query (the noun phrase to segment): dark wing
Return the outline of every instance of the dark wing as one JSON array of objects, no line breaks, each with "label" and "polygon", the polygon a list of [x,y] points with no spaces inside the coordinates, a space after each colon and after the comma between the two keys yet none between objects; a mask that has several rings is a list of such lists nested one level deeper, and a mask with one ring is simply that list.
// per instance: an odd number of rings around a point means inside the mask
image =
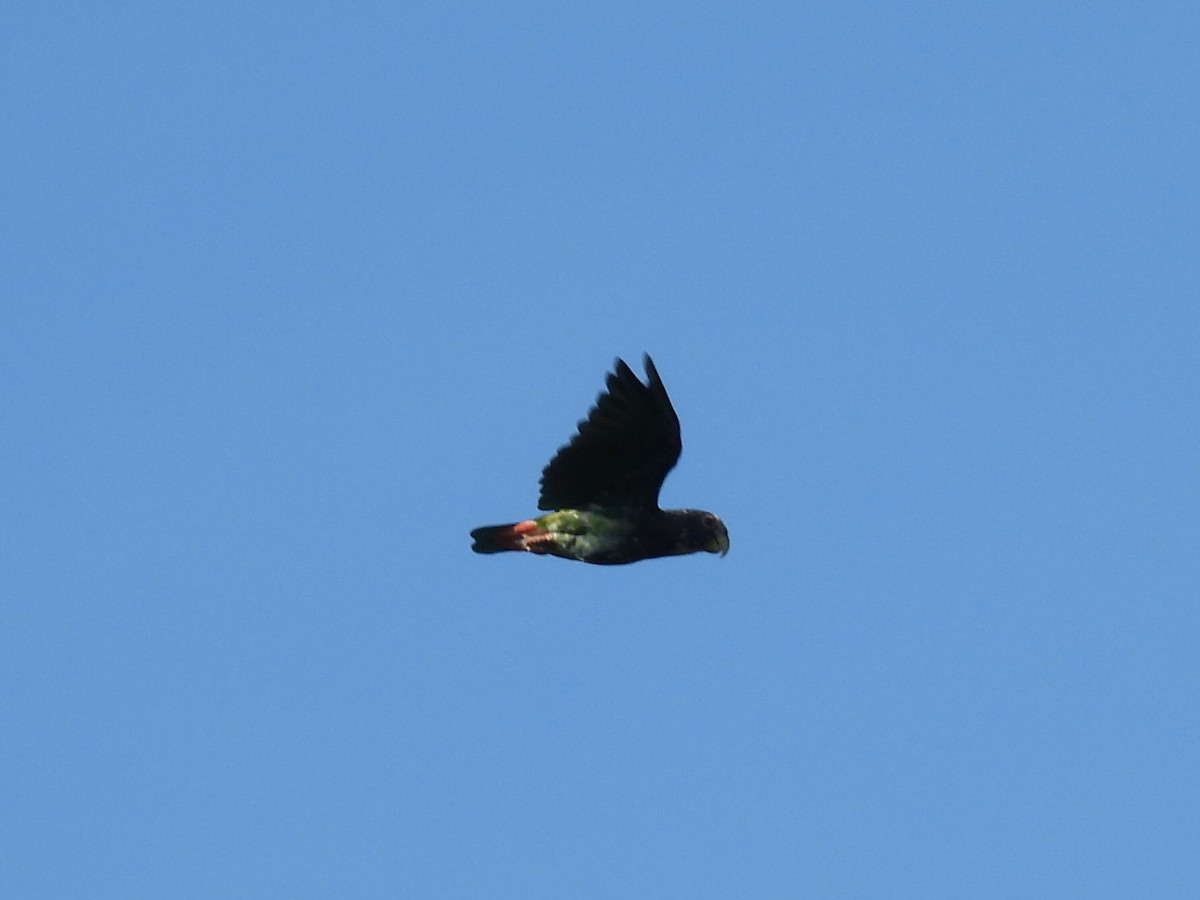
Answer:
[{"label": "dark wing", "polygon": [[656,508],[661,485],[681,453],[680,423],[653,363],[648,354],[644,360],[650,383],[644,385],[623,360],[617,359],[614,372],[607,376],[606,387],[570,442],[559,450],[542,472],[539,510],[585,508],[589,506],[639,508]]}]

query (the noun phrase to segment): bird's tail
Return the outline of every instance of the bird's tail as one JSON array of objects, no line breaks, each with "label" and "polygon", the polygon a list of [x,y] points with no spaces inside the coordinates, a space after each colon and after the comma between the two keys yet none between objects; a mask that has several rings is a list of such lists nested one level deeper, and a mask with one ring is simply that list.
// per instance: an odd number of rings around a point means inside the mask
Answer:
[{"label": "bird's tail", "polygon": [[472,550],[478,553],[487,554],[508,551],[526,551],[525,535],[536,531],[536,525],[531,520],[512,524],[479,527],[470,532],[473,541]]}]

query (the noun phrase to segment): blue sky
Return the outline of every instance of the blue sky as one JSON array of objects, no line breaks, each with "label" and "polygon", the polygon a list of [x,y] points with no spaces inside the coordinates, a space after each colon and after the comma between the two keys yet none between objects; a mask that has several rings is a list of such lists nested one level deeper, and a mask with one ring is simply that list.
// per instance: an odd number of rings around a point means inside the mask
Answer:
[{"label": "blue sky", "polygon": [[[0,893],[7,897],[704,897],[1194,897],[1200,880],[1199,427],[1200,80],[1195,4],[930,3],[438,4],[10,4],[0,15],[3,162],[0,490]],[[588,409],[616,355],[634,362],[652,353],[683,422],[684,454],[661,499],[717,511],[729,525],[732,551],[606,569],[523,555],[471,555],[469,528],[533,513],[540,469]]]}]

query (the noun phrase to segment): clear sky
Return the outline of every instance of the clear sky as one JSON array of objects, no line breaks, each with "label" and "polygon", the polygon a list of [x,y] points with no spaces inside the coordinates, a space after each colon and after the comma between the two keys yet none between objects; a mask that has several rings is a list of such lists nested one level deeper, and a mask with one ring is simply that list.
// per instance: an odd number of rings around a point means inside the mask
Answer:
[{"label": "clear sky", "polygon": [[[1200,890],[1200,55],[1200,6],[1180,3],[437,3],[8,3],[0,15],[0,409],[0,895],[7,897],[1197,897]],[[732,551],[605,568],[528,555],[474,556],[467,531],[535,512],[539,471],[591,405],[615,356],[639,363],[652,353],[683,422],[684,454],[661,499],[716,511],[728,523]]]}]

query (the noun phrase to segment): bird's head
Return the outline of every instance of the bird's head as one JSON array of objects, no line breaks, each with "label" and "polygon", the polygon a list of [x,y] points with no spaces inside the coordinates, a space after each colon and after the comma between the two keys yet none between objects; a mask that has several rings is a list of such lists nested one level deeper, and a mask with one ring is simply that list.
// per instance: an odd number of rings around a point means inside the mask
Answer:
[{"label": "bird's head", "polygon": [[720,518],[712,513],[700,510],[687,510],[687,516],[689,537],[692,548],[712,553],[720,553],[722,557],[728,552],[730,544],[726,526]]},{"label": "bird's head", "polygon": [[711,514],[706,514],[710,520],[711,529],[710,538],[705,547],[708,552],[720,553],[723,558],[729,551],[730,543],[727,528],[718,516]]}]

